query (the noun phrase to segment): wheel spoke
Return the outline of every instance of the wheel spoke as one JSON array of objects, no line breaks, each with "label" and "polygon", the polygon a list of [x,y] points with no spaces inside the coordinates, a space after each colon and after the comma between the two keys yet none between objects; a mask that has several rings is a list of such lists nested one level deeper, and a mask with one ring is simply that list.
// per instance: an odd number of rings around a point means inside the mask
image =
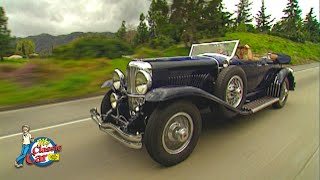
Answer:
[{"label": "wheel spoke", "polygon": [[240,77],[239,76],[235,76],[231,78],[227,86],[226,97],[226,102],[235,107],[239,106],[239,105],[241,102],[243,95],[243,83]]}]

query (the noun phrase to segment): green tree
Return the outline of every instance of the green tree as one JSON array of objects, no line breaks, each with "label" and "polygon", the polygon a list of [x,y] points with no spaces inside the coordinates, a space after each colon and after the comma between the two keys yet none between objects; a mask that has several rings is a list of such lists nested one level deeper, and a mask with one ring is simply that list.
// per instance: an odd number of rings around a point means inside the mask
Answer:
[{"label": "green tree", "polygon": [[313,8],[312,7],[310,11],[306,16],[306,17],[304,21],[304,27],[306,39],[307,39],[313,42],[320,42],[320,25],[315,16],[313,10]]},{"label": "green tree", "polygon": [[281,31],[282,27],[282,22],[281,21],[277,21],[279,22],[275,23],[271,29],[272,34],[271,32],[271,34],[280,36]]},{"label": "green tree", "polygon": [[173,0],[172,3],[170,10],[171,10],[170,15],[169,21],[171,26],[170,37],[176,41],[176,42],[180,42],[182,34],[185,28],[186,24],[186,11],[187,13],[186,6],[186,1],[184,0]]},{"label": "green tree", "polygon": [[6,56],[11,47],[10,43],[10,41],[11,43],[10,32],[7,27],[7,23],[8,19],[5,14],[3,7],[0,7],[0,61],[4,60],[3,59],[3,56]]},{"label": "green tree", "polygon": [[136,45],[141,44],[148,42],[149,38],[149,33],[147,25],[145,21],[146,19],[143,13],[141,13],[140,18],[140,23],[138,27],[137,28],[137,32],[135,36],[135,43]]},{"label": "green tree", "polygon": [[250,7],[252,4],[253,3],[248,0],[240,0],[240,2],[236,5],[238,9],[237,9],[236,13],[237,15],[236,20],[236,24],[237,26],[241,24],[241,23],[248,24],[246,23],[251,23],[252,21],[250,10],[252,9]]},{"label": "green tree", "polygon": [[189,47],[192,43],[197,43],[199,38],[201,38],[200,33],[203,29],[204,17],[203,18],[204,9],[206,5],[206,1],[204,0],[188,0],[186,3],[186,22],[184,30],[182,36],[183,41],[184,39],[185,45]]},{"label": "green tree", "polygon": [[226,8],[225,8],[223,3],[220,3],[219,9],[220,7],[222,14],[222,23],[225,25],[226,29],[230,29],[234,24],[234,22],[232,18],[233,15],[234,14],[224,10],[226,10]]},{"label": "green tree", "polygon": [[125,40],[126,38],[127,29],[126,26],[126,21],[123,20],[121,26],[118,30],[116,34],[116,37],[120,39]]},{"label": "green tree", "polygon": [[148,12],[147,20],[150,27],[150,34],[152,38],[167,34],[166,29],[167,31],[167,27],[169,20],[169,7],[166,0],[152,0],[149,11]]},{"label": "green tree", "polygon": [[134,45],[135,43],[135,39],[137,32],[137,27],[135,25],[129,24],[127,26],[127,30],[125,38],[126,42],[130,44],[130,45]]},{"label": "green tree", "polygon": [[210,35],[207,37],[217,37],[224,36],[228,26],[231,24],[230,17],[232,16],[229,12],[224,12],[224,7],[222,3],[222,0],[216,0],[214,1],[210,1],[205,5],[204,10],[203,16],[204,18],[204,27],[203,27],[206,33],[204,34]]},{"label": "green tree", "polygon": [[29,57],[29,55],[35,53],[35,45],[33,41],[29,39],[22,39],[17,42],[16,49],[16,54],[18,54],[24,56]]},{"label": "green tree", "polygon": [[305,42],[302,23],[301,12],[302,12],[298,4],[298,0],[287,0],[290,2],[288,2],[286,7],[283,12],[285,13],[285,14],[284,18],[283,16],[280,22],[278,22],[273,31],[278,35],[298,42]]},{"label": "green tree", "polygon": [[271,19],[271,15],[267,15],[265,11],[266,11],[265,2],[266,1],[262,0],[262,5],[260,10],[257,15],[256,20],[257,24],[256,28],[260,31],[258,32],[269,32],[272,26],[272,24],[275,19],[269,20]]}]

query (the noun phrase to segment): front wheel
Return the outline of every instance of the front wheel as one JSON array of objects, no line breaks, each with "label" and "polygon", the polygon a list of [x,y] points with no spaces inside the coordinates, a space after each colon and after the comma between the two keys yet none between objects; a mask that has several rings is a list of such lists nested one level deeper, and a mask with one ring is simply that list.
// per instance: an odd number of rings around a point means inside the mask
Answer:
[{"label": "front wheel", "polygon": [[101,114],[106,114],[111,108],[110,99],[110,95],[112,92],[111,90],[107,92],[103,98],[101,103],[100,110]]},{"label": "front wheel", "polygon": [[186,101],[180,101],[169,104],[165,104],[159,105],[149,118],[146,128],[144,138],[145,145],[148,152],[151,157],[157,162],[165,166],[172,166],[179,163],[183,161],[191,154],[197,143],[198,139],[200,135],[202,122],[201,121],[201,117],[198,108],[194,105]]}]

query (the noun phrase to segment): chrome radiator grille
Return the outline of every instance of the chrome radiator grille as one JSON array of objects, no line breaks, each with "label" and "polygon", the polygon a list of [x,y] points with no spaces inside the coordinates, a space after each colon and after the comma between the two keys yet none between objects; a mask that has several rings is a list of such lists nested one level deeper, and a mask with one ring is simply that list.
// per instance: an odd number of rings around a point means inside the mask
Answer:
[{"label": "chrome radiator grille", "polygon": [[135,84],[135,77],[137,72],[141,70],[147,71],[148,73],[152,74],[152,69],[151,65],[147,62],[139,61],[131,61],[128,66],[127,68],[126,75],[126,82],[128,97],[129,107],[130,111],[136,110],[135,109],[136,107],[143,104],[144,102],[144,98],[142,97],[132,97],[137,94]]},{"label": "chrome radiator grille", "polygon": [[[130,94],[136,94],[135,85],[135,75],[140,69],[138,67],[134,66],[128,66],[127,69],[126,74],[127,74],[126,78],[127,77],[126,81],[127,87],[127,93]],[[138,105],[137,100],[137,98],[131,97],[130,96],[128,97],[129,109],[132,111]]]},{"label": "chrome radiator grille", "polygon": [[127,92],[130,94],[134,94],[136,93],[135,88],[135,76],[136,72],[140,70],[138,67],[132,66],[128,66],[127,69],[126,74],[127,74],[126,78],[127,76],[126,84],[127,82]]}]

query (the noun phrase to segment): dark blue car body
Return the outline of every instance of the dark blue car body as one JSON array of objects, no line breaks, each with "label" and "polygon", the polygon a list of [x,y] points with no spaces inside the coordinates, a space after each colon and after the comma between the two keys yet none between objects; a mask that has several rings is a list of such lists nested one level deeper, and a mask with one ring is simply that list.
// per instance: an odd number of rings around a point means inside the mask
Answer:
[{"label": "dark blue car body", "polygon": [[[287,67],[291,59],[289,56],[278,54],[276,59],[271,59],[268,57],[264,57],[259,60],[243,60],[235,57],[235,50],[237,48],[239,41],[231,41],[236,45],[234,50],[231,45],[227,53],[229,56],[223,54],[211,53],[201,53],[198,55],[194,55],[179,57],[173,57],[142,59],[134,59],[128,64],[125,75],[119,70],[115,70],[113,80],[107,81],[101,86],[109,88],[101,103],[100,114],[96,108],[90,110],[92,119],[98,124],[100,130],[107,133],[128,147],[141,150],[145,133],[151,117],[160,124],[169,119],[155,119],[169,104],[180,105],[176,102],[187,102],[187,107],[196,107],[196,111],[203,109],[210,109],[219,115],[249,115],[261,110],[271,105],[277,108],[282,108],[287,100],[289,90],[295,90],[295,81],[292,68]],[[150,132],[154,131],[149,129],[149,138],[147,148],[153,159],[162,164],[168,166],[178,163],[184,160],[187,156],[180,157],[175,161],[171,161],[170,156],[165,154],[161,157],[157,157],[157,151],[152,151],[160,144],[155,144],[149,140],[155,138]],[[217,46],[213,43],[213,47],[217,50]],[[158,125],[153,123],[153,129]],[[187,150],[188,152],[190,154],[192,150]],[[162,131],[163,135],[167,130]],[[186,129],[182,129],[180,134]],[[180,156],[178,152],[176,157]]]}]

